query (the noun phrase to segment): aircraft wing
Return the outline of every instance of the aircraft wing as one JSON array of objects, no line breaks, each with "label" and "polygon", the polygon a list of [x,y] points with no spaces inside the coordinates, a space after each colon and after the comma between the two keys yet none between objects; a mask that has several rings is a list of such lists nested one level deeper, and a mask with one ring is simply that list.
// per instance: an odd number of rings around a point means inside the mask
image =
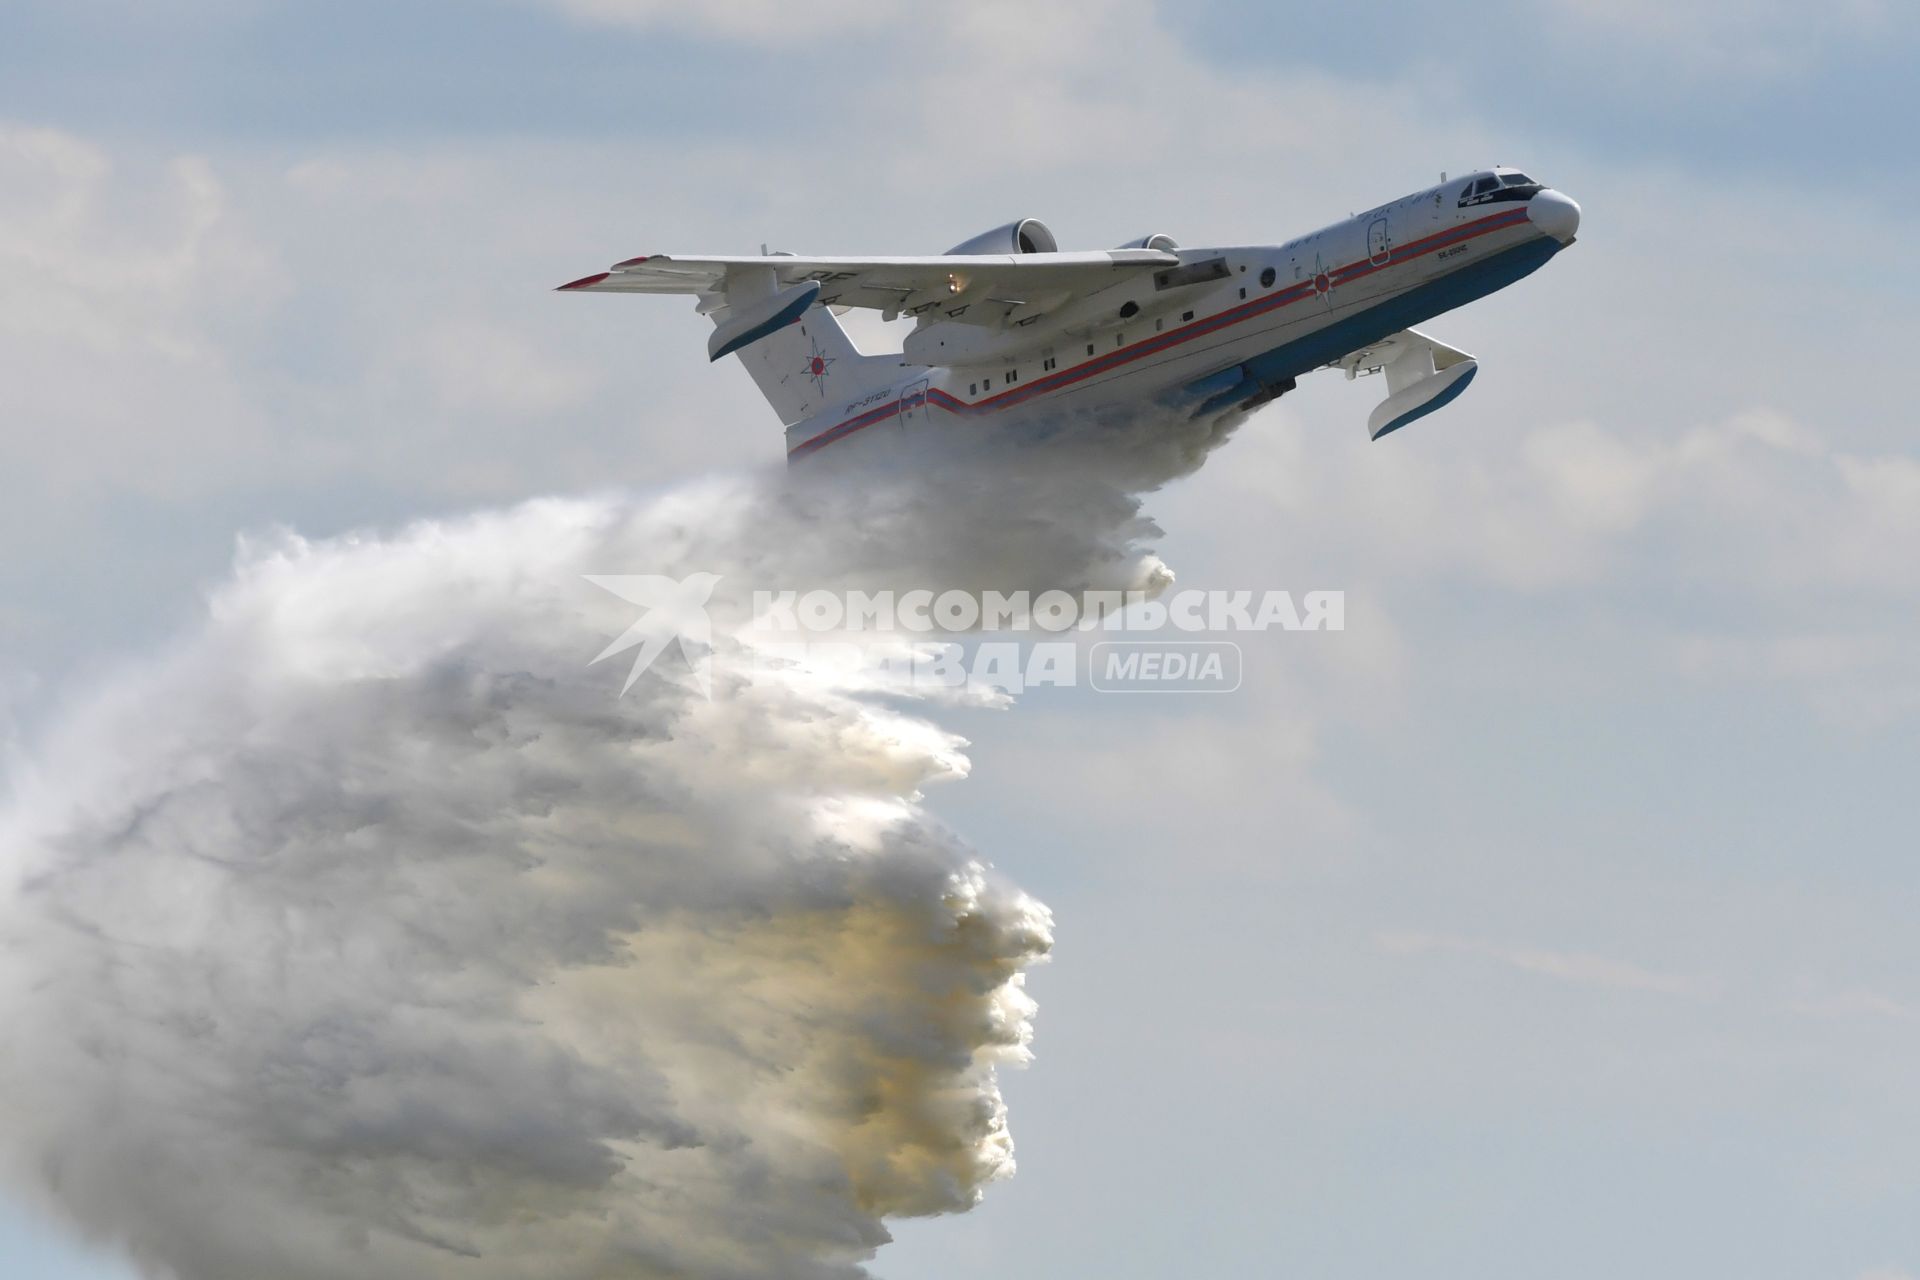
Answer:
[{"label": "aircraft wing", "polygon": [[1390,393],[1405,389],[1402,382],[1407,366],[1399,363],[1399,357],[1419,348],[1429,353],[1435,369],[1443,370],[1465,361],[1475,359],[1470,354],[1447,345],[1427,334],[1411,329],[1397,332],[1368,347],[1357,350],[1334,362],[1334,366],[1346,370],[1350,381],[1364,373],[1387,372]]},{"label": "aircraft wing", "polygon": [[1015,307],[1043,310],[1141,273],[1179,265],[1176,254],[1151,248],[1101,251],[873,258],[792,256],[686,257],[651,255],[626,260],[605,271],[559,287],[566,291],[703,294],[702,310],[720,307],[738,285],[755,296],[817,282],[819,305],[876,309],[890,316],[916,315],[939,305],[950,319],[998,323]]}]

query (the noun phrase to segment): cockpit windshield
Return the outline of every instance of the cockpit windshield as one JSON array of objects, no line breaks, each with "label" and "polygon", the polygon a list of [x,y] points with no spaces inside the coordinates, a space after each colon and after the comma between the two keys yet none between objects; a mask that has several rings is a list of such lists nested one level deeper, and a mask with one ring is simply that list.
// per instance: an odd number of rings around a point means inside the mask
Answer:
[{"label": "cockpit windshield", "polygon": [[1526,200],[1542,189],[1542,185],[1522,172],[1504,172],[1480,176],[1463,186],[1457,204],[1461,207],[1507,201]]}]

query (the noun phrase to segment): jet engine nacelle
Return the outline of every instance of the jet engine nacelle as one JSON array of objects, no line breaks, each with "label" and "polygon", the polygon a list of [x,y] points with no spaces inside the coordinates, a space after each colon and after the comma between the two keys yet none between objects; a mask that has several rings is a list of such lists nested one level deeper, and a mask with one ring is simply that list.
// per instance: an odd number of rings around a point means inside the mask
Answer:
[{"label": "jet engine nacelle", "polygon": [[1141,249],[1171,252],[1177,251],[1179,246],[1173,238],[1163,233],[1156,233],[1123,243],[1115,248],[1122,249]]},{"label": "jet engine nacelle", "polygon": [[1037,219],[1024,218],[982,233],[946,251],[950,255],[984,255],[1050,253],[1058,251],[1057,240],[1049,228]]}]

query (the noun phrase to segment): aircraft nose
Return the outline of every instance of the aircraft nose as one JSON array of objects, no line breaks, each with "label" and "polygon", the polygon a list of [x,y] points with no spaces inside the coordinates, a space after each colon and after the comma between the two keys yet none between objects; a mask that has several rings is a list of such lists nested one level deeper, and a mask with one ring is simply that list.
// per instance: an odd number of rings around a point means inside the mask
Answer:
[{"label": "aircraft nose", "polygon": [[1574,240],[1580,221],[1581,213],[1580,206],[1568,196],[1551,189],[1544,189],[1535,194],[1528,203],[1528,218],[1543,232],[1564,244],[1570,244]]}]

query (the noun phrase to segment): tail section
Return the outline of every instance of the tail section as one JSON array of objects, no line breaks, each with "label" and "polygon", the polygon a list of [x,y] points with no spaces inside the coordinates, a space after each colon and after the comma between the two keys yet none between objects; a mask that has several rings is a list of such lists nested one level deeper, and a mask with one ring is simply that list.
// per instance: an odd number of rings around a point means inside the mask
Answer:
[{"label": "tail section", "polygon": [[[901,372],[898,356],[869,356],[859,351],[829,308],[812,304],[791,321],[738,348],[735,352],[785,426],[818,414],[829,405],[843,405],[871,391],[891,385]],[[717,327],[732,323],[726,307],[712,313]]]},{"label": "tail section", "polygon": [[[707,347],[710,359],[737,354],[783,423],[787,426],[890,387],[902,379],[899,355],[865,355],[855,346],[828,306],[820,305],[826,280],[837,289],[872,264],[850,259],[798,259],[787,253],[760,256],[703,258],[656,254],[627,259],[604,271],[558,286],[568,292],[675,294],[696,296],[699,310],[716,325]],[[944,273],[939,279],[943,290],[952,278]],[[892,286],[881,285],[883,297]]]}]

